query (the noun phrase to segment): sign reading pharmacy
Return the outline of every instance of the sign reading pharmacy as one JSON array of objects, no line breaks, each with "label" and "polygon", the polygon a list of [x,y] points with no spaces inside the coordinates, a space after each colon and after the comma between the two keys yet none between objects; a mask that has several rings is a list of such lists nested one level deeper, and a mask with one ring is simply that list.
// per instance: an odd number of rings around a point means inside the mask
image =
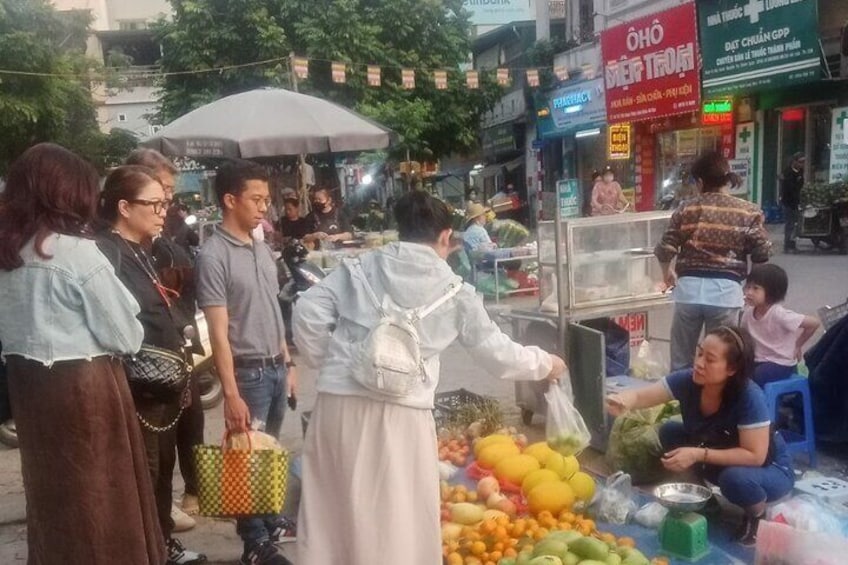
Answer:
[{"label": "sign reading pharmacy", "polygon": [[608,29],[601,34],[601,46],[605,69],[604,73],[608,124],[651,119],[698,110],[700,99],[700,84],[695,4],[691,2]]},{"label": "sign reading pharmacy", "polygon": [[818,23],[817,0],[714,0],[699,3],[699,24],[703,62],[703,86],[705,95],[712,96],[793,85],[817,80],[821,73]]},{"label": "sign reading pharmacy", "polygon": [[540,137],[560,136],[582,128],[596,127],[605,121],[606,106],[603,79],[595,79],[590,81],[583,81],[573,85],[552,91],[547,98],[547,107],[550,117],[550,123],[545,123],[540,126]]},{"label": "sign reading pharmacy", "polygon": [[502,25],[514,22],[529,21],[535,20],[535,9],[534,0],[464,0],[463,5],[464,10],[469,12],[471,25]]},{"label": "sign reading pharmacy", "polygon": [[831,183],[844,181],[848,180],[848,107],[839,107],[832,110],[832,135],[830,169],[829,180]]}]

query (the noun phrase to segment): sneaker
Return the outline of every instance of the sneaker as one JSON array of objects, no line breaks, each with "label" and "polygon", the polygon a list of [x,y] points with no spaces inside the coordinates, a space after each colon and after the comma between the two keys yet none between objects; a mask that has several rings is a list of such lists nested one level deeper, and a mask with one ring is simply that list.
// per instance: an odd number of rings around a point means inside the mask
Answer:
[{"label": "sneaker", "polygon": [[759,523],[763,516],[751,517],[746,515],[743,519],[742,525],[737,532],[734,539],[743,546],[750,547],[756,545]]},{"label": "sneaker", "polygon": [[190,516],[181,510],[176,504],[172,504],[171,517],[174,523],[173,532],[184,532],[193,529],[196,525],[196,521]]},{"label": "sneaker", "polygon": [[186,493],[183,495],[181,503],[181,510],[190,516],[198,515],[199,511],[199,500],[197,496]]},{"label": "sneaker", "polygon": [[270,539],[272,543],[290,543],[296,541],[296,523],[288,518],[282,517],[276,523],[273,530],[270,533]]},{"label": "sneaker", "polygon": [[293,565],[290,561],[280,554],[277,548],[269,541],[254,546],[253,548],[243,554],[240,560],[240,565]]},{"label": "sneaker", "polygon": [[207,557],[203,554],[191,551],[185,549],[181,542],[175,538],[171,538],[167,540],[167,551],[168,557],[165,565],[191,565],[203,563],[207,562]]}]

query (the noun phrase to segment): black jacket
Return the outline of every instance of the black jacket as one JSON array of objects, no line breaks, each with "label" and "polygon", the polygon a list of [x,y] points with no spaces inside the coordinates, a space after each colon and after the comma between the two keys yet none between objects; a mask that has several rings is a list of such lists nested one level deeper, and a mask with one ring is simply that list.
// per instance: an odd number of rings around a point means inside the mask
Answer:
[{"label": "black jacket", "polygon": [[782,175],[781,198],[782,205],[793,208],[797,208],[800,204],[800,196],[804,183],[804,174],[803,169],[799,171],[795,171],[790,165],[784,171]]},{"label": "black jacket", "polygon": [[137,300],[141,311],[138,316],[144,330],[144,343],[178,352],[182,350],[184,343],[179,322],[172,312],[170,307],[158,290],[140,261],[147,261],[150,269],[155,269],[152,259],[142,246],[126,241],[117,234],[107,231],[97,238],[98,247],[114,266],[116,275]]},{"label": "black jacket", "polygon": [[805,354],[805,361],[810,371],[809,378],[812,400],[812,410],[817,440],[840,443],[848,442],[848,412],[845,408],[848,404],[848,353],[848,316],[845,316],[825,333],[816,345]]}]

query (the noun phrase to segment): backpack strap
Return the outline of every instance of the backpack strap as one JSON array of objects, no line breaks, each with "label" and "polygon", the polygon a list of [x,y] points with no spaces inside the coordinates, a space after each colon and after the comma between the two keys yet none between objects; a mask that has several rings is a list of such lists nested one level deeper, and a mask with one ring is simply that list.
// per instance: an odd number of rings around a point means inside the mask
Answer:
[{"label": "backpack strap", "polygon": [[381,302],[376,295],[375,291],[368,281],[361,264],[360,258],[352,258],[344,261],[353,275],[360,279],[368,295],[374,306],[383,317],[385,312]]},{"label": "backpack strap", "polygon": [[460,278],[458,278],[449,285],[444,295],[439,298],[427,307],[416,310],[416,316],[417,320],[421,320],[429,315],[449,300],[458,294],[462,287],[462,283]]}]

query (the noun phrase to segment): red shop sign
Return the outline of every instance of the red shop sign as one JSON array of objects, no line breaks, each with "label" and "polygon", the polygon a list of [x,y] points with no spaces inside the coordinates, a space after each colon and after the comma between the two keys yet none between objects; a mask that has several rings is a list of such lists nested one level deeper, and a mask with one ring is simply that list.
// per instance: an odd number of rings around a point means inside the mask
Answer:
[{"label": "red shop sign", "polygon": [[699,110],[700,94],[696,9],[693,2],[608,29],[601,34],[602,53],[605,64],[607,123],[615,123],[651,119]]}]

